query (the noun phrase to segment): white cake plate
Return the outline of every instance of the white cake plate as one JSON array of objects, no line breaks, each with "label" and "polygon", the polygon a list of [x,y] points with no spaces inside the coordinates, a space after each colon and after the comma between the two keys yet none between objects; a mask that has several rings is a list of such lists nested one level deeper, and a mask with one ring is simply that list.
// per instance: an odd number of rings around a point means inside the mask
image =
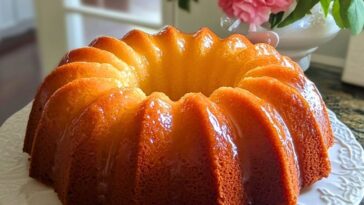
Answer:
[{"label": "white cake plate", "polygon": [[[364,195],[364,150],[356,140],[352,133],[343,123],[338,120],[333,112],[329,111],[330,118],[335,135],[335,144],[330,150],[330,159],[332,166],[332,172],[329,177],[318,182],[312,186],[303,190],[299,198],[299,205],[358,205]],[[31,103],[9,118],[0,128],[0,205],[59,205],[61,204],[52,188],[43,185],[28,176],[28,155],[22,152],[23,140],[29,113],[31,108]]]}]

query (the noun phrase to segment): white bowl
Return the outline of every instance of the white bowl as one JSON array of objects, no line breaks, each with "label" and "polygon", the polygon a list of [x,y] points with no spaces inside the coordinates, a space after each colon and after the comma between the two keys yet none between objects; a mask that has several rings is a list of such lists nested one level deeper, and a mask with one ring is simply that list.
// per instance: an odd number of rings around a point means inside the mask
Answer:
[{"label": "white bowl", "polygon": [[289,56],[300,64],[303,70],[307,70],[310,64],[311,54],[318,49],[318,47],[326,43],[331,40],[337,35],[340,30],[341,29],[337,26],[333,17],[330,13],[325,17],[320,5],[318,4],[311,10],[312,14],[308,15],[288,26],[281,28],[276,28],[272,30],[277,33],[279,37],[279,43],[277,48],[281,54]]}]

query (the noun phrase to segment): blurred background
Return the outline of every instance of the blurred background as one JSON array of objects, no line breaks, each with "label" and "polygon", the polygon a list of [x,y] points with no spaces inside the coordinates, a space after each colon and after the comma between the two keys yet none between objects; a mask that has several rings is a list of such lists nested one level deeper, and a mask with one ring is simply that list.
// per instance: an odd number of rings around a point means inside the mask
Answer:
[{"label": "blurred background", "polygon": [[[220,18],[223,14],[217,6],[217,1],[201,0],[197,3],[192,0],[190,12],[178,8],[176,1],[171,0],[0,0],[0,125],[8,117],[31,101],[43,77],[52,70],[67,50],[87,45],[94,38],[101,35],[110,35],[120,38],[131,29],[138,28],[152,33],[156,32],[166,24],[171,24],[186,32],[193,32],[203,26],[209,27],[222,37],[229,34],[220,27]],[[360,86],[364,86],[364,34],[352,38],[348,31],[342,31],[334,40],[319,49],[312,57],[312,67],[308,70],[307,75],[318,84],[319,88],[328,102],[330,108],[334,109],[342,103],[350,104],[351,109],[360,116],[360,124],[364,110],[364,89]],[[352,110],[347,115],[353,115]]]}]

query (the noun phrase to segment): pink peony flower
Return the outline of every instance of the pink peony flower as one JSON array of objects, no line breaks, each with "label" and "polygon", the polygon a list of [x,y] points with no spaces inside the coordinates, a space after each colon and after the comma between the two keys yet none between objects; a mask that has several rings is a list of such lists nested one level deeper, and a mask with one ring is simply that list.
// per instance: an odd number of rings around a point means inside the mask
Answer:
[{"label": "pink peony flower", "polygon": [[268,21],[270,13],[277,13],[283,11],[287,11],[293,2],[293,0],[219,0],[218,4],[229,17],[235,17],[246,23],[250,24],[255,26],[260,25]]},{"label": "pink peony flower", "polygon": [[226,14],[227,16],[232,17],[234,16],[233,11],[232,4],[233,6],[233,1],[231,0],[219,0],[218,3],[219,7],[221,7]]},{"label": "pink peony flower", "polygon": [[269,20],[269,16],[271,11],[270,8],[262,4],[262,5],[258,2],[253,0],[249,2],[249,0],[244,0],[237,2],[233,3],[232,8],[233,6],[233,12],[234,16],[244,22],[255,25],[260,25]]},{"label": "pink peony flower", "polygon": [[291,0],[259,0],[261,3],[269,7],[270,7],[272,13],[278,13],[283,11],[283,12],[287,11],[292,4],[294,2]]}]

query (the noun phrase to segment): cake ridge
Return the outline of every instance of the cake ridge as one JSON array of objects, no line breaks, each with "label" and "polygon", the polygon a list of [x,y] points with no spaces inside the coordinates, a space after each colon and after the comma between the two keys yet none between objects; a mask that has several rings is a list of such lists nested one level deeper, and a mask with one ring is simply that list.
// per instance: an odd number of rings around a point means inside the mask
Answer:
[{"label": "cake ridge", "polygon": [[170,100],[164,93],[154,93],[145,99],[141,106],[141,110],[140,131],[138,135],[137,155],[136,159],[135,184],[134,190],[136,203],[143,203],[143,201],[147,201],[150,203],[157,203],[153,197],[158,193],[158,198],[160,203],[164,204],[168,204],[168,181],[164,179],[168,177],[165,167],[163,166],[165,158],[162,158],[167,151],[168,145],[172,139],[174,122],[173,113],[175,103]]},{"label": "cake ridge", "polygon": [[230,128],[227,116],[223,115],[220,109],[214,102],[203,95],[199,94],[194,96],[190,95],[190,98],[194,97],[194,102],[198,107],[198,111],[201,115],[197,117],[206,125],[202,127],[205,135],[208,136],[208,144],[211,154],[209,159],[212,167],[214,168],[216,182],[218,189],[218,200],[220,203],[237,204],[242,204],[245,200],[245,191],[241,184],[231,182],[241,181],[242,177],[238,171],[235,173],[231,171],[237,168],[240,169],[239,163],[235,162],[238,158],[237,148],[232,138],[233,132]]},{"label": "cake ridge", "polygon": [[[281,114],[291,133],[295,142],[297,148],[299,148],[298,153],[302,178],[302,186],[306,186],[311,184],[322,177],[326,177],[328,172],[331,168],[326,147],[322,134],[318,128],[317,122],[314,116],[310,111],[310,107],[305,99],[293,88],[271,77],[263,76],[265,77],[248,77],[242,80],[239,86],[250,91],[251,92],[272,104]],[[318,169],[315,169],[316,174],[312,174],[312,166],[316,167],[316,164],[306,160],[307,157],[313,157],[315,160],[320,161]],[[311,140],[315,138],[315,142],[309,142],[306,140]],[[296,130],[300,130],[300,132],[296,132]],[[285,103],[279,103],[281,101]],[[264,91],[263,88],[263,83],[264,85]]]},{"label": "cake ridge", "polygon": [[108,37],[102,36],[104,37],[99,37],[91,42],[89,45],[90,47],[94,47],[111,53],[127,64],[135,71],[141,85],[139,86],[144,87],[144,83],[146,76],[147,71],[145,69],[145,63],[143,63],[143,60],[139,53],[138,53],[131,47],[124,42],[120,40],[113,37],[107,36]]},{"label": "cake ridge", "polygon": [[[241,76],[239,69],[243,66],[239,63],[247,58],[243,55],[238,55],[252,49],[252,44],[243,36],[234,34],[224,39],[220,39],[217,43],[216,47],[215,52],[217,56],[221,56],[224,60],[222,61],[217,58],[213,58],[213,59],[210,63],[212,68],[211,71],[210,78],[214,80],[209,81],[208,87],[212,88],[215,82],[218,86],[217,87],[223,86],[227,84],[233,86],[234,81],[230,79],[228,82],[221,83],[221,80],[226,79],[222,78],[220,69],[223,68],[227,71],[222,74],[229,74],[231,79],[231,75],[237,76]],[[213,90],[209,90],[210,94]]]},{"label": "cake ridge", "polygon": [[[238,133],[234,138],[234,143],[238,146],[240,163],[244,176],[243,181],[248,193],[248,203],[257,204],[266,204],[274,201],[278,204],[283,204],[290,203],[287,201],[296,201],[295,196],[299,191],[299,186],[288,182],[292,181],[299,180],[299,170],[296,169],[296,166],[288,168],[285,164],[288,160],[283,160],[281,166],[282,166],[291,171],[289,172],[292,177],[285,177],[278,174],[274,174],[262,176],[259,173],[255,175],[256,170],[252,168],[252,162],[257,163],[258,160],[264,160],[265,155],[260,156],[253,153],[258,152],[249,147],[256,145],[256,139],[260,142],[271,143],[275,141],[282,142],[280,137],[287,133],[282,133],[276,132],[274,126],[279,126],[279,124],[262,123],[262,127],[251,128],[243,126],[244,118],[249,118],[249,120],[254,122],[258,120],[267,119],[265,120],[272,119],[273,115],[268,112],[270,111],[262,108],[270,105],[250,92],[239,88],[220,88],[214,92],[212,99],[224,112],[229,119],[230,119]],[[278,144],[273,146],[280,151],[269,151],[266,143],[260,148],[268,149],[262,153],[270,154],[270,156],[283,157],[282,153],[288,148]],[[279,180],[277,186],[267,186],[265,190],[267,193],[259,193],[257,189],[260,185],[255,183],[263,181],[271,181],[273,184],[275,180]],[[275,137],[264,139],[263,135],[254,136],[251,130],[265,130],[272,133]],[[286,195],[282,193],[274,198],[269,193],[280,189],[288,189]],[[284,181],[289,183],[284,186],[278,185],[279,181],[283,182]],[[250,163],[249,159],[253,155],[257,156]],[[263,177],[265,180],[257,180],[257,177]],[[241,107],[239,111],[233,108],[236,107]],[[255,180],[251,180],[253,175]],[[294,154],[295,150],[294,151],[290,154]]]},{"label": "cake ridge", "polygon": [[[158,33],[150,36],[154,39],[154,43],[161,51],[162,57],[160,61],[161,71],[164,74],[160,77],[165,81],[162,85],[162,89],[157,91],[163,92],[168,94],[170,98],[175,98],[174,94],[179,91],[173,92],[172,91],[177,89],[178,86],[171,87],[177,84],[175,76],[172,75],[175,74],[171,71],[180,71],[179,73],[180,75],[184,73],[180,65],[183,64],[182,60],[186,52],[187,52],[186,47],[186,39],[182,33],[171,27],[166,27]],[[182,80],[183,78],[181,75],[180,77]]]},{"label": "cake ridge", "polygon": [[[278,131],[277,132],[280,140],[285,147],[285,151],[293,155],[293,160],[295,168],[295,170],[290,174],[296,174],[298,178],[294,178],[293,182],[293,185],[296,181],[298,185],[297,189],[302,186],[302,177],[301,175],[299,161],[297,153],[298,148],[296,146],[293,140],[293,138],[287,127],[287,126],[282,117],[278,112],[277,110],[272,107],[268,102],[266,105],[261,108],[263,112],[267,112],[267,117],[279,125],[273,124],[273,128]],[[268,114],[268,113],[272,113],[273,114]]]},{"label": "cake ridge", "polygon": [[[101,154],[97,154],[97,152],[101,153],[102,147],[100,146],[96,147],[93,142],[103,135],[110,136],[111,132],[107,132],[107,128],[114,127],[113,129],[119,129],[118,133],[121,133],[121,136],[114,135],[114,139],[110,139],[111,142],[115,140],[120,142],[123,140],[123,136],[128,133],[117,127],[123,127],[128,125],[118,126],[121,120],[126,119],[133,120],[134,113],[130,113],[130,106],[133,106],[132,110],[137,110],[138,106],[132,99],[138,99],[141,103],[146,97],[143,92],[136,88],[123,88],[121,89],[115,88],[100,96],[87,108],[83,112],[77,119],[75,119],[65,133],[63,141],[60,141],[66,146],[61,146],[62,149],[58,150],[57,149],[56,160],[61,162],[64,161],[68,163],[66,167],[59,163],[54,165],[56,165],[56,176],[59,176],[55,182],[55,187],[60,198],[65,202],[72,199],[69,198],[68,192],[77,192],[77,190],[82,190],[82,185],[90,183],[97,185],[99,180],[103,180],[99,177],[109,177],[101,175],[100,171],[104,169],[105,159]],[[62,178],[63,174],[70,173],[66,171],[69,169],[76,171],[84,168],[77,163],[83,158],[74,159],[71,155],[77,155],[81,150],[87,150],[91,151],[88,156],[97,156],[101,160],[97,160],[93,157],[87,157],[90,164],[99,164],[98,170],[95,170],[91,173],[89,173],[89,181],[80,181],[76,184],[72,185],[65,183],[74,176],[70,175],[66,178]],[[89,202],[95,202],[99,200],[100,190],[98,190],[92,195],[86,195],[81,198],[86,201],[78,201],[78,204],[86,204]],[[106,126],[97,133],[92,130],[100,126]],[[104,153],[109,151],[104,148]],[[103,123],[106,119],[109,123]],[[112,113],[118,113],[117,115],[113,115]],[[107,107],[103,107],[106,105],[110,105]],[[86,156],[82,159],[85,160]],[[115,149],[118,149],[118,145]],[[104,156],[111,154],[109,153]]]},{"label": "cake ridge", "polygon": [[[53,94],[47,102],[46,104],[33,139],[31,152],[32,160],[30,166],[30,176],[43,179],[46,184],[53,184],[52,174],[53,160],[58,138],[62,135],[63,130],[67,124],[67,121],[71,119],[80,112],[82,108],[86,106],[96,98],[98,94],[106,91],[114,87],[120,87],[121,85],[120,81],[106,78],[86,78],[75,80],[67,84]],[[58,110],[60,105],[66,107],[66,112],[56,118]],[[84,91],[82,98],[76,96],[77,96]],[[39,149],[39,147],[44,147],[43,149]],[[44,154],[49,153],[49,156]]]},{"label": "cake ridge", "polygon": [[124,72],[129,75],[129,79],[133,82],[137,82],[135,75],[135,70],[115,55],[115,54],[108,51],[93,47],[84,47],[76,49],[75,49],[67,53],[60,62],[59,66],[73,62],[91,62],[108,63],[110,64],[119,70],[119,71]]},{"label": "cake ridge", "polygon": [[93,77],[102,77],[117,78],[121,80],[121,76],[114,67],[108,64],[104,64],[80,62],[75,62],[73,63],[69,63],[59,67],[46,77],[44,81],[37,91],[37,92],[30,115],[29,122],[27,126],[23,151],[30,153],[33,139],[36,131],[36,127],[41,117],[42,112],[46,103],[53,93],[61,87],[73,80],[80,78]]},{"label": "cake ridge", "polygon": [[316,119],[320,122],[317,123],[323,126],[318,126],[321,132],[324,137],[325,143],[328,147],[332,146],[333,142],[333,138],[332,129],[328,120],[328,115],[326,110],[325,105],[321,96],[317,91],[317,89],[313,83],[302,74],[293,70],[287,68],[283,66],[273,65],[258,67],[254,69],[247,72],[245,76],[255,77],[268,76],[277,79],[298,90],[303,98],[305,98],[307,102],[310,106],[311,111],[314,113]]},{"label": "cake ridge", "polygon": [[[200,90],[205,92],[209,92],[200,87],[204,85],[198,84],[199,80],[209,83],[213,82],[207,78],[208,74],[206,73],[208,72],[210,77],[216,68],[215,61],[213,57],[218,51],[214,48],[218,48],[221,44],[221,40],[217,37],[209,34],[208,30],[206,28],[200,32],[198,32],[194,35],[185,39],[188,40],[186,51],[186,56],[183,57],[187,59],[185,66],[186,67],[185,76],[186,80],[184,86],[189,90],[193,92]],[[200,69],[196,69],[195,65],[205,66],[207,62],[211,64],[208,70]],[[196,59],[196,56],[200,57]],[[209,84],[207,87],[211,87]]]}]

